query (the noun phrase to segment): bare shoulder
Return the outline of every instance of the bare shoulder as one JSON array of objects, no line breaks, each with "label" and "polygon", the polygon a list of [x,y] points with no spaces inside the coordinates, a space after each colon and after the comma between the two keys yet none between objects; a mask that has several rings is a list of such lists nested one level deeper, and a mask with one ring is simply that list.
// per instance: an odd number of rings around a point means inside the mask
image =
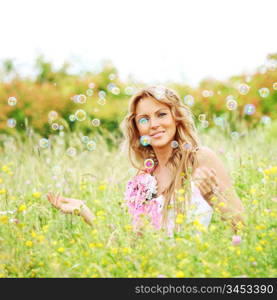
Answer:
[{"label": "bare shoulder", "polygon": [[215,151],[210,148],[206,146],[202,146],[204,147],[200,147],[199,149],[196,153],[197,160],[200,166],[209,164],[207,165],[213,164],[219,161],[219,157],[218,156],[215,152]]}]

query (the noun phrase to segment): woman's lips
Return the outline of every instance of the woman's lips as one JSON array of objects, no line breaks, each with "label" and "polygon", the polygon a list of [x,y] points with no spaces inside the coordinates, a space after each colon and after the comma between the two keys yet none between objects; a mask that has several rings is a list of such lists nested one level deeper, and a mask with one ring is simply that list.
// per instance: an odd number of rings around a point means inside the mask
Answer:
[{"label": "woman's lips", "polygon": [[164,133],[165,132],[161,132],[159,133],[158,133],[154,135],[150,136],[153,138],[157,138],[163,135]]}]

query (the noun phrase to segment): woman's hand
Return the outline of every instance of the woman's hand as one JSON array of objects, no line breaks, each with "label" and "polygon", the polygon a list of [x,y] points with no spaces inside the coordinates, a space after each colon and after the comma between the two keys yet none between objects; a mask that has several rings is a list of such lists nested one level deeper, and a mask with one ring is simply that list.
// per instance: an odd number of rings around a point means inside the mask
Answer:
[{"label": "woman's hand", "polygon": [[216,194],[218,190],[218,182],[216,176],[216,171],[212,168],[208,168],[203,166],[196,169],[194,174],[193,174],[192,178],[196,185],[199,189],[203,197],[207,200],[209,200],[213,194]]},{"label": "woman's hand", "polygon": [[84,206],[84,201],[75,199],[67,198],[63,197],[58,194],[56,195],[53,193],[49,192],[47,195],[48,200],[51,204],[62,212],[66,214],[72,214],[72,213],[76,214],[80,214],[80,209],[81,211],[82,206]]}]

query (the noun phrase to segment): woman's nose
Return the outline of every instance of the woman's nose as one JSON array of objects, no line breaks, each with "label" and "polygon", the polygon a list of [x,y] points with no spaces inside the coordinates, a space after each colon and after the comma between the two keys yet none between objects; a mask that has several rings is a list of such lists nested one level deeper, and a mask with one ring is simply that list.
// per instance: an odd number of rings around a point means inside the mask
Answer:
[{"label": "woman's nose", "polygon": [[150,119],[150,127],[153,128],[159,127],[160,124],[158,119],[154,118]]}]

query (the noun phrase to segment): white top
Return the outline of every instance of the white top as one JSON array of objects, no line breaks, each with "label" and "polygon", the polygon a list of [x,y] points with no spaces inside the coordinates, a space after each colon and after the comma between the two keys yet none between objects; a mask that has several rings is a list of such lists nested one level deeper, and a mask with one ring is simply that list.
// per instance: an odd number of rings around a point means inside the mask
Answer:
[{"label": "white top", "polygon": [[[208,227],[210,223],[212,217],[213,209],[203,197],[200,192],[196,185],[195,185],[193,181],[191,181],[192,194],[191,198],[191,202],[188,211],[188,216],[187,214],[188,221],[192,221],[197,218],[198,220],[203,226]],[[167,223],[168,234],[172,236],[173,235],[174,221],[174,210],[170,209],[168,213],[168,225]],[[165,196],[161,195],[155,199],[160,203],[159,210],[160,211],[162,210],[164,203],[164,197]]]}]

